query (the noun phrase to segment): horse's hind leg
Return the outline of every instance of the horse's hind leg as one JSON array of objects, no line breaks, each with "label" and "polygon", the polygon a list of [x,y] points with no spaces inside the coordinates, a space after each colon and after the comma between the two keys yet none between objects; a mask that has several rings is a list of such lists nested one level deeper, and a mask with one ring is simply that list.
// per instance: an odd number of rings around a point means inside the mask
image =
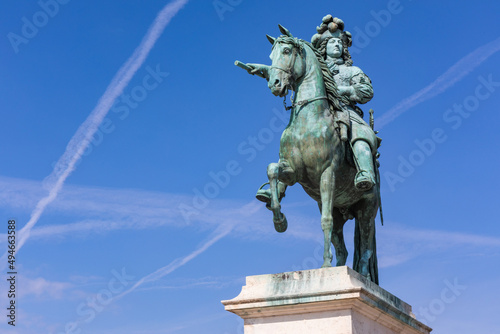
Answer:
[{"label": "horse's hind leg", "polygon": [[322,205],[321,220],[321,224],[324,234],[324,256],[323,254],[324,262],[322,267],[332,267],[331,263],[333,256],[331,251],[331,247],[333,226],[333,218],[332,214],[334,194],[335,179],[334,170],[332,166],[328,166],[325,170],[321,176],[320,187],[321,201]]},{"label": "horse's hind leg", "polygon": [[[375,222],[376,206],[374,214],[370,206],[363,207],[361,204],[360,209],[355,210],[356,225],[355,228],[355,244],[354,269],[364,276],[376,283],[378,283],[378,274],[376,254],[375,233]],[[366,206],[369,203],[365,203]]]},{"label": "horse's hind leg", "polygon": [[270,209],[273,213],[273,221],[277,232],[285,232],[287,228],[287,221],[285,215],[281,213],[281,206],[279,200],[278,178],[279,174],[279,167],[278,163],[272,163],[268,165],[267,172],[270,184],[271,200]]},{"label": "horse's hind leg", "polygon": [[339,210],[334,208],[333,211],[333,222],[332,239],[332,243],[334,246],[336,254],[336,259],[337,261],[336,266],[345,266],[348,255],[348,252],[345,244],[343,230],[344,225],[346,221],[342,214]]}]

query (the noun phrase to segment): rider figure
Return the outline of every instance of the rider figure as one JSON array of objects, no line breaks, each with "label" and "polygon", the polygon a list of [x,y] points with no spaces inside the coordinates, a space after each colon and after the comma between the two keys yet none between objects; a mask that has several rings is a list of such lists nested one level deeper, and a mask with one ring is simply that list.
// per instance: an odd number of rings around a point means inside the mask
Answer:
[{"label": "rider figure", "polygon": [[378,147],[378,141],[373,131],[363,120],[363,113],[357,105],[367,103],[374,96],[370,78],[358,67],[352,65],[352,60],[347,47],[352,46],[352,37],[350,33],[344,30],[344,22],[327,14],[323,19],[323,23],[317,28],[318,33],[313,36],[312,43],[323,55],[336,83],[338,91],[342,97],[349,114],[346,122],[346,112],[337,113],[337,122],[346,123],[351,131],[350,141],[352,145],[355,158],[355,162],[358,172],[353,183],[357,189],[363,191],[371,189],[375,183],[375,174],[373,158]]},{"label": "rider figure", "polygon": [[[328,15],[323,18],[323,22],[317,29],[318,33],[314,35],[311,42],[323,55],[336,83],[338,91],[346,107],[345,111],[337,112],[335,116],[336,125],[340,130],[341,140],[349,140],[353,149],[355,163],[358,170],[353,185],[360,191],[370,190],[375,184],[375,176],[374,157],[380,142],[373,131],[363,119],[363,112],[356,104],[365,104],[374,96],[370,78],[358,67],[354,66],[348,49],[352,44],[352,37],[350,33],[344,30],[344,21]],[[256,198],[264,202],[270,203],[271,194],[269,189],[262,189],[265,184],[257,191]],[[252,70],[248,72],[252,74],[260,73],[267,78],[267,66],[252,64]],[[286,185],[278,181],[278,188],[280,200],[285,194]],[[350,135],[347,139],[343,129],[350,129]]]}]

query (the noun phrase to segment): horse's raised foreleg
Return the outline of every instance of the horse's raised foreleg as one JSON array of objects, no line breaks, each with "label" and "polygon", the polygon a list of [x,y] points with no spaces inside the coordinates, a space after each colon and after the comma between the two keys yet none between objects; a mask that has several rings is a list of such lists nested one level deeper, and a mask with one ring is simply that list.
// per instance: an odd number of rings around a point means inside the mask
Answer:
[{"label": "horse's raised foreleg", "polygon": [[332,216],[334,194],[335,180],[334,170],[332,166],[330,166],[321,174],[320,189],[322,206],[321,215],[321,226],[324,233],[324,256],[323,254],[324,262],[322,267],[332,267],[331,263],[333,258],[331,248],[333,225],[333,214]]},{"label": "horse's raised foreleg", "polygon": [[268,165],[267,171],[268,177],[270,184],[271,200],[270,209],[273,213],[273,221],[277,232],[285,232],[287,228],[287,221],[285,215],[281,213],[281,206],[279,200],[279,189],[278,185],[279,167],[278,163],[272,163]]}]

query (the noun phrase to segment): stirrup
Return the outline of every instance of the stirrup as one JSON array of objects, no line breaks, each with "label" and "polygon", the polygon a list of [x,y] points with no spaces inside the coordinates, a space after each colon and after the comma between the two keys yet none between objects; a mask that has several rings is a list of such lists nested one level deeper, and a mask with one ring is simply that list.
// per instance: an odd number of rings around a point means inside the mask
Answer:
[{"label": "stirrup", "polygon": [[256,197],[258,200],[268,204],[270,204],[271,200],[271,193],[270,189],[263,189],[263,187],[271,183],[267,182],[260,187],[259,188],[256,194]]},{"label": "stirrup", "polygon": [[[269,189],[263,189],[263,187],[271,183],[267,182],[266,182],[259,188],[256,194],[256,198],[260,201],[261,201],[267,204],[268,205],[270,205],[271,201],[271,190]],[[281,201],[285,196],[285,191],[281,192],[280,192],[278,200],[279,200],[280,203]]]}]

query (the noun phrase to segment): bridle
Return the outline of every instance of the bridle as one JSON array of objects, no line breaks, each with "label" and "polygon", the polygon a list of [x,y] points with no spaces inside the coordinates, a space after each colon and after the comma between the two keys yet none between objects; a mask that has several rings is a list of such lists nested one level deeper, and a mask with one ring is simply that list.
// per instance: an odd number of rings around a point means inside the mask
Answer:
[{"label": "bridle", "polygon": [[[302,49],[302,47],[297,45],[293,43],[285,43],[293,45],[292,51],[292,55],[291,60],[287,69],[282,68],[277,66],[270,66],[273,68],[289,74],[293,83],[295,80],[295,76],[292,69],[294,67],[297,55],[297,49]],[[302,106],[311,102],[322,99],[327,99],[327,96],[322,96],[309,99],[295,102],[295,95],[294,95],[291,107],[286,105],[286,96],[284,96],[283,104],[286,110],[289,110],[297,106]],[[285,87],[288,89],[292,88],[290,84]],[[277,44],[281,43],[282,41],[277,40],[276,43]]]},{"label": "bridle", "polygon": [[[296,60],[297,53],[296,49],[299,47],[294,43],[287,43],[285,44],[290,44],[293,46],[292,51],[292,55],[291,60],[287,69],[284,69],[280,67],[276,66],[272,66],[270,67],[284,72],[290,75],[293,81],[295,80],[295,76],[292,69],[294,65]],[[283,42],[278,40],[277,39],[276,44],[279,44]]]}]

